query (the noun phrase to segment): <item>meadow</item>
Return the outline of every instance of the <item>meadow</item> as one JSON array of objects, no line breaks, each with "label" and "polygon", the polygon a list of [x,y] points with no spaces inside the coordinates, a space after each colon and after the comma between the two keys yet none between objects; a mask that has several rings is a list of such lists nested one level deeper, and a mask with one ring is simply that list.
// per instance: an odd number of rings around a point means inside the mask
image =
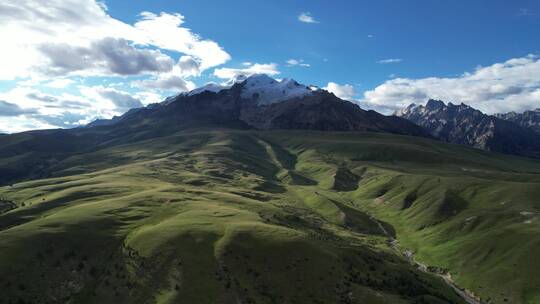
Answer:
[{"label": "meadow", "polygon": [[[45,174],[7,183],[0,188],[0,285],[3,290],[0,303],[403,303],[466,303],[437,274],[450,276],[455,283],[486,303],[540,303],[540,278],[535,271],[540,268],[540,178],[540,161],[487,152],[416,137],[363,132],[267,131],[209,129],[187,130],[158,137],[133,139],[85,151],[66,152],[44,167]],[[32,156],[19,155],[25,162],[4,158],[0,164],[5,167],[27,166]],[[428,271],[419,270],[414,261],[427,265]]]}]

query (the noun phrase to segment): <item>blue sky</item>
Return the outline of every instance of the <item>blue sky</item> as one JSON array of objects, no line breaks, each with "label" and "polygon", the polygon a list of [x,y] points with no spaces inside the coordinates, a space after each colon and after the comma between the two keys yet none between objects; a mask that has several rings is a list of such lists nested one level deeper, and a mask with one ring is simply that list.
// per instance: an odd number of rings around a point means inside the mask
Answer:
[{"label": "blue sky", "polygon": [[[195,88],[209,82],[223,83],[238,73],[266,72],[277,78],[293,78],[304,84],[312,84],[329,90],[341,97],[388,114],[412,102],[421,103],[432,97],[454,102],[465,102],[489,113],[529,110],[540,106],[540,6],[539,1],[447,1],[437,0],[389,1],[212,1],[206,0],[148,1],[46,0],[42,1],[22,0],[17,2],[0,3],[0,14],[4,24],[0,36],[9,47],[0,51],[0,63],[4,68],[0,73],[0,132],[12,132],[45,127],[72,127],[98,118],[118,115],[130,108],[158,101],[169,95]],[[50,29],[46,34],[38,28]]]},{"label": "blue sky", "polygon": [[[141,10],[179,12],[186,17],[186,26],[203,36],[219,42],[234,57],[227,65],[234,66],[246,61],[283,63],[290,58],[302,58],[311,65],[310,69],[295,68],[283,69],[285,76],[324,86],[328,81],[359,84],[366,88],[372,88],[385,80],[392,74],[414,78],[434,76],[453,76],[472,69],[479,65],[484,66],[533,53],[540,53],[540,1],[445,1],[435,0],[398,1],[394,0],[372,1],[247,1],[222,1],[187,0],[183,1],[137,1],[137,6],[123,1],[107,1],[110,14],[129,23],[135,22],[137,15]],[[297,16],[302,12],[309,12],[320,23],[310,24],[298,22]],[[402,63],[382,65],[376,62],[390,58],[402,59]]]}]

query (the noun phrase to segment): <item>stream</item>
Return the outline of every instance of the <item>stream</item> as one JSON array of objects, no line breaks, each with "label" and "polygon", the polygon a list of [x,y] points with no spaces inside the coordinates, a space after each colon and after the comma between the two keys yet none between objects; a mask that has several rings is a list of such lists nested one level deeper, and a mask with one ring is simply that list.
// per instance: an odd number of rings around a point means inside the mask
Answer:
[{"label": "stream", "polygon": [[406,257],[416,268],[425,273],[438,276],[439,277],[469,304],[485,304],[479,300],[472,294],[466,290],[459,287],[452,279],[450,274],[442,274],[430,271],[429,270],[428,266],[417,261],[416,260],[412,251],[407,251],[403,252],[399,249],[398,244],[398,240],[393,237],[384,227],[377,219],[370,215],[369,214],[370,219],[376,223],[381,231],[389,238],[389,242],[390,246],[393,250]]}]

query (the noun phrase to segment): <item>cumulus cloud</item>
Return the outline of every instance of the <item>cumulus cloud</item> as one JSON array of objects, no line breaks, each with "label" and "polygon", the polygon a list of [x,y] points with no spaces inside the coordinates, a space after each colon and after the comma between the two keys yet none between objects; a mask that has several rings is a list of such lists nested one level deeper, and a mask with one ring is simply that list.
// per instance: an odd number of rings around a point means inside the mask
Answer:
[{"label": "cumulus cloud", "polygon": [[82,110],[92,105],[84,101],[67,99],[46,94],[40,92],[34,91],[27,94],[26,93],[26,97],[39,103],[35,104],[39,107],[37,108],[59,109],[63,111],[69,111],[74,109],[77,110]]},{"label": "cumulus cloud", "polygon": [[397,58],[388,58],[390,59],[385,59],[377,61],[377,63],[382,64],[386,64],[399,63],[403,61],[403,59]]},{"label": "cumulus cloud", "polygon": [[12,103],[7,102],[3,100],[0,100],[0,116],[18,116],[24,114],[34,113],[36,111],[33,109],[23,109],[17,105]]},{"label": "cumulus cloud", "polygon": [[474,72],[467,72],[457,77],[442,78],[434,77],[418,79],[398,78],[387,81],[374,89],[365,92],[361,105],[377,109],[384,109],[387,114],[413,103],[422,104],[430,98],[438,99],[455,103],[464,103],[479,109],[489,114],[512,111],[521,112],[540,107],[540,60],[537,56],[531,55],[525,57],[511,59],[502,63],[498,63],[485,67],[478,67]]},{"label": "cumulus cloud", "polygon": [[143,92],[135,92],[133,96],[141,101],[143,105],[147,106],[146,105],[158,103],[163,101],[164,100],[164,96],[158,93],[151,91],[145,91]]},{"label": "cumulus cloud", "polygon": [[67,44],[43,44],[38,47],[41,52],[46,56],[49,61],[45,73],[51,75],[64,75],[79,72],[88,75],[135,75],[142,74],[146,72],[167,72],[172,70],[174,62],[169,56],[163,54],[157,50],[138,49],[129,44],[127,40],[108,37],[97,41],[92,42],[89,47],[83,47],[71,46]]},{"label": "cumulus cloud", "polygon": [[155,79],[144,80],[133,83],[139,87],[150,89],[172,90],[180,92],[189,91],[195,88],[197,86],[192,82],[186,80],[178,76],[173,75],[169,76],[163,76],[165,77],[160,76],[159,78]]},{"label": "cumulus cloud", "polygon": [[334,82],[329,82],[326,87],[322,88],[332,93],[338,97],[345,100],[353,100],[356,93],[355,87],[349,84],[340,85]]},{"label": "cumulus cloud", "polygon": [[[230,55],[216,42],[202,38],[184,26],[184,17],[179,14],[162,13],[158,15],[147,12],[141,13],[140,20],[132,25],[113,18],[108,15],[104,5],[94,0],[44,0],[37,4],[31,0],[22,0],[11,3],[2,3],[0,7],[0,18],[2,25],[0,36],[3,46],[0,50],[0,79],[14,79],[18,77],[29,77],[48,72],[64,74],[71,71],[96,70],[123,75],[167,70],[171,67],[170,58],[154,49],[163,49],[191,56],[199,65],[200,71],[222,64],[230,59]],[[114,65],[114,58],[128,57]],[[92,63],[95,58],[99,63]]]},{"label": "cumulus cloud", "polygon": [[[109,16],[106,5],[96,0],[43,0],[38,3],[34,0],[0,1],[0,18],[2,26],[0,33],[0,80],[11,80],[16,88],[0,91],[0,100],[16,101],[17,106],[25,113],[0,120],[0,130],[12,132],[41,128],[76,126],[98,118],[107,118],[121,114],[129,108],[163,100],[160,91],[172,90],[181,91],[195,87],[189,77],[198,77],[206,70],[227,62],[232,57],[216,42],[202,37],[185,26],[185,18],[180,14],[142,12],[134,23],[127,23]],[[88,76],[107,77],[122,77],[122,84],[108,87],[85,85]],[[15,107],[2,104],[5,113],[12,115],[23,112]],[[150,90],[146,92],[138,92],[132,89],[136,85]],[[109,84],[111,79],[92,78],[91,84],[99,80]],[[62,93],[49,94],[61,89],[67,89]],[[33,114],[26,109],[34,109]]]},{"label": "cumulus cloud", "polygon": [[46,83],[44,83],[44,86],[52,88],[58,88],[56,89],[63,88],[64,88],[74,83],[75,82],[71,79],[63,78],[58,78],[60,79],[55,79]]},{"label": "cumulus cloud", "polygon": [[310,12],[302,12],[298,17],[298,19],[300,22],[307,23],[319,23],[311,14]]},{"label": "cumulus cloud", "polygon": [[221,68],[215,69],[213,74],[217,77],[223,79],[231,79],[241,75],[249,76],[255,74],[266,74],[271,76],[276,75],[280,73],[278,69],[277,64],[273,63],[263,64],[256,63],[244,68],[237,68],[239,69],[231,68]]},{"label": "cumulus cloud", "polygon": [[56,103],[58,100],[58,98],[48,95],[42,94],[38,92],[31,92],[25,95],[27,97],[34,100],[39,101],[46,103]]},{"label": "cumulus cloud", "polygon": [[12,133],[21,132],[34,129],[47,129],[56,128],[57,126],[52,125],[45,122],[37,119],[29,118],[23,115],[24,116],[15,116],[8,119],[0,119],[0,133]]},{"label": "cumulus cloud", "polygon": [[207,40],[201,39],[199,35],[192,33],[190,29],[183,27],[184,17],[180,14],[172,14],[162,13],[158,15],[148,12],[141,13],[142,19],[133,26],[141,32],[144,37],[142,43],[155,45],[157,47],[180,52],[198,59],[200,62],[200,69],[204,70],[227,62],[231,57],[219,44],[211,40]]},{"label": "cumulus cloud", "polygon": [[180,74],[186,76],[197,76],[201,73],[200,67],[200,63],[197,61],[191,56],[181,56],[178,62],[178,66]]},{"label": "cumulus cloud", "polygon": [[286,61],[286,62],[288,66],[295,66],[306,67],[310,67],[310,65],[311,64],[305,63],[303,59],[290,59]]},{"label": "cumulus cloud", "polygon": [[134,108],[142,107],[143,105],[140,100],[133,97],[128,93],[124,92],[111,88],[98,87],[94,90],[103,98],[110,101],[118,109],[122,111],[128,110]]},{"label": "cumulus cloud", "polygon": [[24,87],[17,87],[9,91],[0,93],[0,99],[7,100],[16,100],[17,107],[9,106],[10,111],[12,116],[0,120],[0,129],[3,132],[19,132],[33,129],[67,127],[73,127],[79,125],[78,121],[82,118],[99,111],[99,107],[93,107],[85,98],[68,94],[52,95],[44,93],[34,88]]},{"label": "cumulus cloud", "polygon": [[[72,94],[67,93],[55,94],[46,93],[34,87],[18,87],[6,92],[0,92],[0,100],[16,101],[17,106],[2,104],[0,106],[4,114],[4,119],[0,119],[0,132],[17,132],[34,129],[49,128],[67,128],[76,127],[90,122],[98,118],[110,118],[116,115],[120,115],[133,108],[158,102],[163,100],[163,95],[153,92],[128,92],[117,88],[101,86],[89,86],[79,85],[73,88],[79,91]],[[5,116],[9,113],[9,117]]]},{"label": "cumulus cloud", "polygon": [[162,73],[153,78],[142,80],[137,80],[132,82],[132,86],[147,89],[156,90],[173,91],[178,92],[189,91],[195,88],[197,86],[192,81],[185,79],[188,77],[195,76],[199,76],[201,72],[200,67],[200,63],[192,57],[187,55],[181,57],[171,71],[166,73]]}]

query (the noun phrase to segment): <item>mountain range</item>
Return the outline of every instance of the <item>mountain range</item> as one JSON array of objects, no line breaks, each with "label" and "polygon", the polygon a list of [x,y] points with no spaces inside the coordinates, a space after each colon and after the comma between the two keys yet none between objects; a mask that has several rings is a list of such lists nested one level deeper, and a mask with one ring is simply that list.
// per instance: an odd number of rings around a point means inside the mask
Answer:
[{"label": "mountain range", "polygon": [[461,144],[485,150],[503,153],[534,157],[540,157],[540,135],[533,130],[534,123],[529,120],[531,128],[525,127],[527,123],[519,117],[526,115],[505,115],[493,116],[485,114],[478,110],[464,104],[455,105],[451,103],[446,104],[442,101],[432,100],[428,101],[426,105],[418,105],[412,104],[394,114],[399,117],[405,118],[426,129],[434,137],[449,143]]},{"label": "mountain range", "polygon": [[46,177],[50,172],[49,168],[69,153],[86,151],[109,145],[171,134],[186,129],[218,127],[225,128],[265,130],[286,129],[338,131],[370,131],[429,137],[429,133],[422,128],[405,119],[393,116],[385,116],[373,111],[362,110],[358,105],[340,99],[326,91],[309,88],[291,80],[277,81],[265,75],[255,75],[248,78],[241,78],[229,86],[215,91],[215,86],[210,90],[202,89],[168,98],[163,103],[153,104],[143,108],[132,109],[123,115],[109,120],[98,120],[82,128],[30,131],[1,138],[0,156],[13,159],[0,168],[0,183],[5,183],[28,177]]},{"label": "mountain range", "polygon": [[424,106],[412,106],[392,117],[363,109],[324,90],[300,84],[291,79],[275,80],[263,74],[238,79],[226,85],[210,85],[171,97],[161,103],[131,110],[121,116],[73,129],[40,130],[0,136],[0,303],[338,303],[342,304],[417,303],[536,303],[540,302],[539,256],[540,210],[540,160],[492,152],[535,156],[534,132],[515,123],[484,114],[467,106],[430,101]]},{"label": "mountain range", "polygon": [[495,114],[496,117],[503,120],[510,121],[530,130],[537,132],[535,133],[540,133],[540,108],[530,111],[526,111],[522,113],[510,112],[509,113]]},{"label": "mountain range", "polygon": [[339,131],[369,131],[432,137],[446,142],[465,145],[489,151],[533,157],[540,157],[540,111],[529,111],[519,114],[513,112],[505,114],[487,115],[478,110],[464,104],[456,105],[435,100],[429,100],[425,106],[413,104],[387,117],[371,110],[367,111],[360,108],[357,104],[343,100],[328,92],[315,87],[302,85],[292,79],[275,80],[262,73],[248,77],[239,76],[227,85],[209,84],[189,92],[167,98],[163,103],[151,105],[145,108],[133,109],[120,117],[115,117],[109,120],[97,120],[87,126],[137,125],[144,117],[145,123],[169,125],[173,128],[216,124],[238,128],[250,128],[262,130],[283,129],[293,129]]},{"label": "mountain range", "polygon": [[101,120],[90,124],[90,126],[103,125],[136,125],[145,120],[144,124],[159,124],[168,125],[173,129],[177,127],[192,127],[198,125],[209,125],[216,124],[238,128],[266,130],[277,129],[294,129],[340,131],[369,131],[422,136],[429,136],[425,130],[406,120],[392,116],[385,116],[373,111],[365,111],[355,104],[341,99],[326,91],[302,85],[291,79],[278,81],[263,74],[258,74],[248,77],[240,77],[230,86],[208,85],[190,92],[168,98],[165,102],[130,111],[122,116],[106,121]]}]

